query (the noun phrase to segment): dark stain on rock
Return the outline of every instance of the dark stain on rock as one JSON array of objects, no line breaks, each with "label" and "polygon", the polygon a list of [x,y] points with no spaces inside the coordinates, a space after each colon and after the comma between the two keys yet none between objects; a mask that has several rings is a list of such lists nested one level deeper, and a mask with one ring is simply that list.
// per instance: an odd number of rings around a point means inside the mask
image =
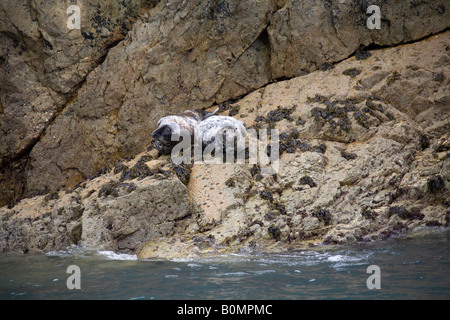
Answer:
[{"label": "dark stain on rock", "polygon": [[114,197],[118,197],[119,195],[119,190],[122,189],[126,190],[128,194],[136,189],[136,185],[133,183],[126,183],[115,181],[111,181],[106,184],[102,186],[98,193],[98,197],[105,197],[109,195],[110,195]]},{"label": "dark stain on rock", "polygon": [[229,114],[228,115],[232,117],[232,116],[236,115],[239,111],[240,110],[240,106],[238,105],[233,106],[229,111]]},{"label": "dark stain on rock", "polygon": [[389,208],[388,213],[388,217],[390,217],[393,215],[398,215],[401,219],[412,220],[422,220],[425,216],[417,210],[413,210],[411,211],[407,210],[404,206],[393,206]]},{"label": "dark stain on rock", "polygon": [[350,153],[346,151],[342,151],[341,154],[341,156],[347,160],[353,160],[357,158],[356,154],[354,153]]},{"label": "dark stain on rock", "polygon": [[263,191],[260,191],[259,194],[261,198],[266,200],[273,201],[273,196],[271,192],[267,190]]},{"label": "dark stain on rock", "polygon": [[350,68],[342,72],[342,74],[349,76],[352,78],[353,78],[360,74],[361,72],[361,70],[356,68]]},{"label": "dark stain on rock", "polygon": [[378,215],[367,207],[363,207],[361,213],[362,216],[367,219],[371,220],[375,220],[375,219],[377,216]]},{"label": "dark stain on rock", "polygon": [[435,74],[433,80],[437,82],[443,82],[445,78],[444,73],[442,72]]},{"label": "dark stain on rock", "polygon": [[420,135],[419,139],[419,143],[421,150],[423,150],[427,149],[430,145],[429,139],[424,135]]},{"label": "dark stain on rock", "polygon": [[430,177],[427,182],[428,188],[430,192],[435,194],[436,193],[440,192],[445,186],[445,183],[443,177],[439,175],[435,175],[437,176]]},{"label": "dark stain on rock", "polygon": [[372,54],[368,51],[365,51],[363,45],[360,45],[357,49],[355,53],[355,56],[357,60],[364,60],[370,57],[371,55]]},{"label": "dark stain on rock", "polygon": [[331,214],[329,210],[328,209],[324,209],[320,208],[312,212],[312,216],[317,218],[321,221],[324,222],[325,225],[329,225],[331,221]]}]

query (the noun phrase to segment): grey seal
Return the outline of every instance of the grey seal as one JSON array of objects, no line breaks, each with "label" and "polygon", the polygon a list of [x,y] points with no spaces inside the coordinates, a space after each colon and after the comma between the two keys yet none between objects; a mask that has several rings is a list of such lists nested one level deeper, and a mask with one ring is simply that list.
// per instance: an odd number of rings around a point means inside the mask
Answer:
[{"label": "grey seal", "polygon": [[161,154],[170,154],[172,149],[180,140],[181,131],[187,131],[191,137],[191,141],[194,142],[194,137],[195,129],[200,122],[214,115],[217,110],[213,112],[209,112],[203,109],[196,109],[194,110],[188,110],[176,115],[172,115],[161,118],[157,123],[158,127],[152,134],[152,138],[154,139],[154,145]]}]

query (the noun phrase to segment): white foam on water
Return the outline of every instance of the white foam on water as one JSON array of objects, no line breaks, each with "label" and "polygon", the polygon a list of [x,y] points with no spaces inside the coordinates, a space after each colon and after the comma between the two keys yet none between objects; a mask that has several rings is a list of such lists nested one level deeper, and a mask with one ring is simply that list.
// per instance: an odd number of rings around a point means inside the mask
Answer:
[{"label": "white foam on water", "polygon": [[242,272],[238,271],[239,272],[231,272],[216,274],[216,276],[221,277],[229,277],[227,276],[236,277],[245,276],[250,275],[246,272]]},{"label": "white foam on water", "polygon": [[186,265],[189,267],[194,268],[198,268],[203,267],[201,266],[203,265],[194,263],[190,263]]},{"label": "white foam on water", "polygon": [[247,271],[249,272],[256,275],[261,275],[269,273],[276,273],[276,271],[274,270],[268,269],[270,270],[263,270],[251,271]]},{"label": "white foam on water", "polygon": [[111,251],[98,251],[98,255],[100,255],[110,260],[115,260],[130,261],[137,260],[137,255],[126,254],[122,254]]}]

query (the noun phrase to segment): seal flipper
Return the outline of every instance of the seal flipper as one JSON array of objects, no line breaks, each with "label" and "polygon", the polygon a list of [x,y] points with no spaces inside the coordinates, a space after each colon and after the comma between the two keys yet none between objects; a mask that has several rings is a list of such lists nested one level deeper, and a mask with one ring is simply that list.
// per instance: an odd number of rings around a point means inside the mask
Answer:
[{"label": "seal flipper", "polygon": [[217,109],[212,112],[211,112],[204,110],[204,119],[206,119],[214,115],[218,112],[220,108],[217,108]]}]

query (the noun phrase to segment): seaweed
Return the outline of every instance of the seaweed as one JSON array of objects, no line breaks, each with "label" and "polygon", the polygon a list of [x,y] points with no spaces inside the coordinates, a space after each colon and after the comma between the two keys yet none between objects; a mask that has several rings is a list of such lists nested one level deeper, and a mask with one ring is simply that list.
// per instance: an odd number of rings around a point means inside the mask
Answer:
[{"label": "seaweed", "polygon": [[47,202],[51,200],[55,200],[59,199],[59,193],[56,191],[52,191],[50,192],[44,197],[44,201]]},{"label": "seaweed", "polygon": [[390,217],[393,215],[397,215],[401,218],[403,219],[407,219],[408,218],[410,213],[407,209],[402,206],[392,206],[394,207],[390,207],[388,211],[388,217]]},{"label": "seaweed", "polygon": [[125,189],[129,193],[135,190],[137,186],[133,183],[126,183],[114,181],[111,181],[101,187],[98,193],[98,197],[105,197],[109,195],[111,195],[114,197],[118,197],[119,195],[119,189]]},{"label": "seaweed", "polygon": [[155,173],[144,163],[138,161],[132,168],[128,168],[122,171],[121,178],[120,176],[120,181],[123,181],[130,180],[138,178],[140,180]]},{"label": "seaweed", "polygon": [[185,185],[187,185],[190,179],[190,176],[192,168],[192,164],[182,164],[178,165],[173,165],[172,168],[179,180]]},{"label": "seaweed", "polygon": [[232,109],[229,110],[229,114],[227,115],[232,116],[233,116],[237,114],[239,112],[240,108],[240,106],[238,105],[236,105],[230,108]]},{"label": "seaweed", "polygon": [[[316,107],[311,109],[311,113],[316,121],[327,121],[330,125],[333,130],[337,129],[338,127],[342,130],[346,132],[350,131],[351,126],[351,122],[348,117],[348,112],[356,111],[356,109],[352,102],[348,99],[341,101],[336,101],[330,102],[329,100],[315,99],[323,103],[327,107],[323,108]],[[338,106],[338,104],[343,104],[343,107]],[[339,120],[334,121],[335,117]]]},{"label": "seaweed", "polygon": [[333,64],[329,62],[326,62],[324,63],[319,66],[319,70],[322,71],[326,71],[334,68],[334,65]]},{"label": "seaweed", "polygon": [[319,94],[316,94],[313,98],[309,97],[307,97],[307,101],[309,102],[322,103],[327,100],[328,100],[328,97],[323,96]]},{"label": "seaweed", "polygon": [[388,76],[386,80],[386,83],[389,85],[393,83],[401,78],[400,74],[396,71],[394,70],[391,75]]},{"label": "seaweed", "polygon": [[362,126],[367,129],[369,128],[369,123],[368,125],[367,121],[369,118],[366,114],[360,111],[356,111],[353,115],[355,120]]},{"label": "seaweed", "polygon": [[115,173],[113,174],[117,174],[129,168],[129,167],[125,165],[122,163],[119,164],[115,167],[113,172]]},{"label": "seaweed", "polygon": [[317,218],[321,221],[324,222],[325,225],[329,225],[331,222],[331,214],[329,210],[320,208],[312,212],[312,216]]},{"label": "seaweed", "polygon": [[261,168],[259,164],[254,164],[252,168],[250,170],[251,175],[256,178],[254,179],[257,181],[258,181],[262,179],[261,170]]},{"label": "seaweed", "polygon": [[287,212],[284,204],[281,203],[277,201],[273,200],[272,199],[270,206],[270,208],[279,212],[280,214],[285,215],[287,214]]},{"label": "seaweed", "polygon": [[267,200],[272,201],[274,200],[273,196],[271,192],[267,190],[263,191],[260,191],[259,194],[261,198]]},{"label": "seaweed", "polygon": [[316,187],[317,185],[313,180],[312,178],[306,175],[301,178],[300,179],[300,184],[304,185],[308,185],[312,188]]},{"label": "seaweed", "polygon": [[393,206],[389,208],[388,213],[388,217],[391,217],[392,215],[396,215],[400,217],[401,219],[414,220],[421,220],[425,217],[424,216],[423,214],[416,210],[411,212],[412,211],[407,210],[404,206]]},{"label": "seaweed", "polygon": [[295,122],[297,125],[303,125],[307,122],[305,120],[301,119],[300,115]]},{"label": "seaweed", "polygon": [[325,144],[322,143],[320,144],[319,145],[314,147],[314,149],[317,153],[321,153],[323,154],[325,153],[327,148]]},{"label": "seaweed", "polygon": [[293,113],[297,106],[295,105],[290,108],[285,108],[278,106],[276,110],[273,110],[268,113],[265,119],[268,123],[278,122],[284,119],[291,121],[293,120],[290,115]]},{"label": "seaweed", "polygon": [[280,154],[284,153],[282,152],[294,153],[297,147],[297,142],[296,138],[298,137],[298,131],[295,129],[289,133],[284,133],[280,134],[279,139],[280,137],[279,150]]},{"label": "seaweed", "polygon": [[281,236],[281,232],[279,228],[274,226],[272,226],[268,228],[268,231],[269,233],[272,237],[273,238],[278,241],[280,240]]},{"label": "seaweed", "polygon": [[374,220],[377,216],[377,214],[375,213],[367,207],[363,207],[361,213],[362,216],[367,219]]},{"label": "seaweed", "polygon": [[235,182],[233,178],[231,176],[230,178],[226,180],[225,184],[226,186],[232,188],[230,187],[235,187]]}]

